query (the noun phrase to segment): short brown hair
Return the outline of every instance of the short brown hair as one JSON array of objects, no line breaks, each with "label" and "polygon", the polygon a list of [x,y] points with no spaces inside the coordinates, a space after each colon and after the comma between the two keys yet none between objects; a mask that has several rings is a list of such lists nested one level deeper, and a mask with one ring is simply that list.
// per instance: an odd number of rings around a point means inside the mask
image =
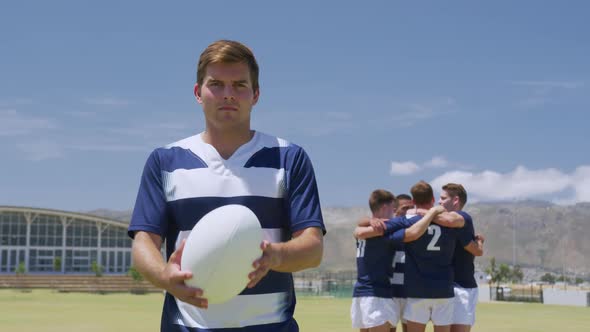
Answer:
[{"label": "short brown hair", "polygon": [[369,199],[369,205],[372,213],[377,213],[381,206],[394,202],[395,202],[395,198],[394,194],[386,190],[382,189],[377,189],[372,192]]},{"label": "short brown hair", "polygon": [[197,73],[197,85],[202,86],[206,73],[207,65],[215,63],[245,63],[249,68],[253,91],[255,92],[259,90],[259,67],[252,51],[246,46],[240,42],[229,40],[219,40],[209,45],[201,54],[198,62]]},{"label": "short brown hair", "polygon": [[463,208],[467,201],[467,195],[466,191],[462,185],[460,184],[452,183],[448,183],[442,187],[442,190],[446,191],[449,195],[450,197],[454,197],[459,196],[460,208]]},{"label": "short brown hair", "polygon": [[426,182],[422,180],[417,183],[411,188],[411,192],[413,200],[416,205],[428,204],[432,201],[434,196],[432,187]]}]

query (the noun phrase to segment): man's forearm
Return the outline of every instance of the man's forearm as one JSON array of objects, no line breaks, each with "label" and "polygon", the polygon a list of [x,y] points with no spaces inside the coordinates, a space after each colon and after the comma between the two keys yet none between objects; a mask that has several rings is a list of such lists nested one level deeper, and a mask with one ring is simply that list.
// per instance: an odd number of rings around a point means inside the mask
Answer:
[{"label": "man's forearm", "polygon": [[357,226],[363,227],[370,226],[370,222],[371,218],[366,216],[359,219]]},{"label": "man's forearm", "polygon": [[442,208],[434,207],[429,210],[420,220],[405,230],[404,238],[403,242],[411,242],[419,238],[424,234],[428,227],[435,217],[441,213]]},{"label": "man's forearm", "polygon": [[454,212],[444,212],[440,214],[432,221],[435,223],[441,226],[452,228],[460,228],[464,226],[465,225],[465,221],[462,215],[458,213]]},{"label": "man's forearm", "polygon": [[383,235],[383,233],[384,232],[375,230],[372,226],[368,226],[364,227],[358,226],[353,233],[353,236],[357,239],[365,240],[366,239],[375,237]]},{"label": "man's forearm", "polygon": [[292,239],[286,242],[272,244],[279,253],[279,264],[271,268],[278,272],[295,272],[309,268],[317,267],[321,263],[323,252],[323,238],[322,229],[315,227],[310,227],[296,233]]},{"label": "man's forearm", "polygon": [[133,265],[141,274],[144,278],[154,285],[160,288],[164,288],[162,281],[160,278],[161,273],[165,268],[166,264],[159,249],[158,243],[161,244],[161,240],[158,240],[159,236],[158,235],[145,232],[137,232],[133,241],[132,246]]}]

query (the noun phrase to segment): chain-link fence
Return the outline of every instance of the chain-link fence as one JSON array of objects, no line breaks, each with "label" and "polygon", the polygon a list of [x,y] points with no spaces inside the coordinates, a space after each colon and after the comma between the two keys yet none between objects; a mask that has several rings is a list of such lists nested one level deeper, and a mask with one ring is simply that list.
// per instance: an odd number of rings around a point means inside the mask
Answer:
[{"label": "chain-link fence", "polygon": [[294,273],[294,277],[295,289],[298,295],[342,297],[352,297],[352,292],[354,284],[356,280],[356,271],[327,272],[311,271],[302,272]]}]

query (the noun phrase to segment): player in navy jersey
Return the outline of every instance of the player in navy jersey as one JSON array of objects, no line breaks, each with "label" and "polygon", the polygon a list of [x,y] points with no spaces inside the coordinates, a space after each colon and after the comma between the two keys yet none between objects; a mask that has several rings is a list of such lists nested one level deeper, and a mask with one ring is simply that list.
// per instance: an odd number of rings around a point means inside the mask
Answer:
[{"label": "player in navy jersey", "polygon": [[[449,183],[442,187],[439,203],[448,211],[450,211],[451,217],[457,217],[462,218],[465,222],[465,227],[459,230],[459,235],[453,259],[454,275],[454,305],[453,324],[451,327],[451,332],[469,332],[475,321],[475,310],[478,297],[478,287],[474,275],[474,257],[483,255],[483,249],[484,237],[480,234],[475,234],[473,223],[471,216],[462,210],[467,202],[467,192],[461,184]],[[440,215],[438,218],[444,218],[449,216]]]},{"label": "player in navy jersey", "polygon": [[[436,215],[444,211],[440,205],[429,211],[422,219],[407,229],[405,228],[410,226],[405,218],[401,217],[387,221],[387,223],[398,222],[404,227],[400,227],[395,231],[381,236],[364,239],[368,236],[378,235],[371,229],[358,227],[354,232],[357,239],[357,281],[354,288],[351,312],[353,327],[365,331],[375,332],[380,331],[389,332],[391,328],[394,332],[397,324],[401,317],[401,310],[400,303],[394,300],[394,296],[399,296],[403,285],[403,271],[398,270],[400,261],[394,259],[399,249],[403,254],[403,242],[411,241],[422,235]],[[390,218],[395,210],[395,196],[389,192],[384,190],[374,190],[370,196],[369,203],[374,218]]]},{"label": "player in navy jersey", "polygon": [[[453,288],[453,277],[452,258],[454,253],[457,236],[457,229],[432,224],[424,235],[415,241],[406,244],[405,285],[408,298],[403,316],[406,321],[409,332],[423,332],[428,321],[432,321],[435,332],[449,332],[452,321],[453,299],[454,295]],[[420,181],[411,188],[411,192],[416,208],[429,209],[434,205],[434,196],[432,188],[427,182]],[[410,210],[406,216],[409,220],[415,222],[420,216],[408,215],[414,211]]]},{"label": "player in navy jersey", "polygon": [[[258,66],[252,51],[240,42],[221,40],[210,44],[200,56],[194,93],[198,103],[202,105],[205,119],[205,131],[153,151],[146,162],[128,234],[134,238],[132,250],[133,263],[147,280],[166,291],[160,331],[169,332],[239,331],[244,332],[295,332],[299,329],[293,317],[295,306],[295,296],[291,272],[318,266],[322,259],[324,227],[315,177],[311,163],[303,149],[282,139],[251,130],[250,125],[251,110],[259,99]],[[257,216],[263,229],[264,240],[261,244],[261,257],[253,262],[248,285],[237,297],[223,304],[209,305],[203,290],[187,286],[185,280],[199,277],[198,273],[181,270],[180,263],[186,237],[200,218],[215,208],[230,204],[241,204],[251,209]],[[162,258],[160,249],[165,240],[167,261]]]},{"label": "player in navy jersey", "polygon": [[[449,331],[452,317],[452,299],[453,295],[451,262],[456,234],[454,229],[447,227],[463,227],[464,223],[463,219],[454,219],[447,218],[436,221],[441,224],[433,224],[428,226],[428,232],[419,237],[416,241],[406,243],[405,247],[404,284],[406,294],[408,298],[404,312],[403,317],[407,324],[408,331],[424,331],[427,321],[432,319],[436,331]],[[429,184],[421,181],[412,187],[413,202],[417,209],[409,210],[405,218],[406,225],[395,218],[385,223],[385,234],[395,232],[399,229],[415,224],[421,217],[415,213],[419,210],[431,209],[435,203],[432,189]],[[372,236],[381,229],[380,220],[372,219],[369,227],[364,227],[367,236]],[[363,225],[367,221],[361,221]]]},{"label": "player in navy jersey", "polygon": [[395,212],[395,216],[405,216],[408,210],[413,207],[413,204],[411,196],[406,194],[401,194],[397,196],[396,197],[396,203],[397,207]]}]

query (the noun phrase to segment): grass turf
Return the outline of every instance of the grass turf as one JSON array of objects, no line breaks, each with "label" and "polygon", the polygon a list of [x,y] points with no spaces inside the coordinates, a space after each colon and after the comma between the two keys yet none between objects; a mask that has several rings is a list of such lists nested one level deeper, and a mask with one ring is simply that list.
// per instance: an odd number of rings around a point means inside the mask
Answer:
[{"label": "grass turf", "polygon": [[[159,323],[163,298],[162,294],[135,295],[127,294],[117,294],[101,295],[78,293],[59,293],[48,290],[36,290],[27,293],[11,290],[0,290],[0,331],[36,332],[41,331],[47,332],[78,331],[96,332],[111,331],[142,332],[159,331]],[[477,332],[503,331],[507,332],[526,331],[558,332],[581,331],[590,327],[590,308],[582,307],[516,303],[479,303],[477,311],[477,322],[472,331]],[[350,326],[350,299],[340,298],[299,297],[295,315],[302,332],[344,332],[355,331]],[[430,324],[426,331],[432,331]]]}]

